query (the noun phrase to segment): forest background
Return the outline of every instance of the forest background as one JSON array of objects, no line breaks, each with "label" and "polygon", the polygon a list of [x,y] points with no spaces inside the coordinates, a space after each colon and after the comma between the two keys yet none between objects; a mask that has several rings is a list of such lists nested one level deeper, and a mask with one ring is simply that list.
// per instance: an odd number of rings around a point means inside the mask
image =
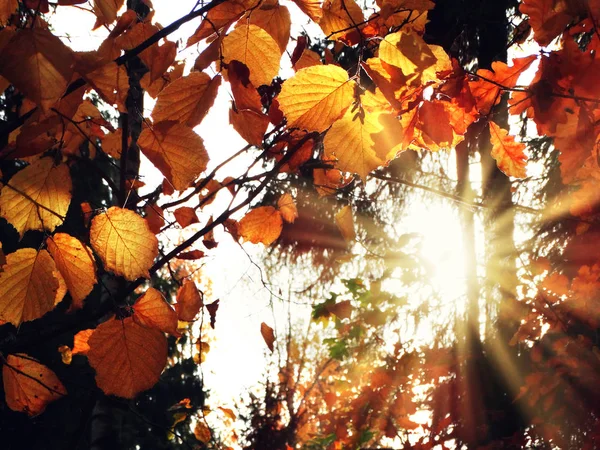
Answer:
[{"label": "forest background", "polygon": [[[350,0],[298,1],[219,0],[189,5],[189,14],[173,8],[161,19],[159,2],[112,0],[4,0],[0,6],[1,191],[0,348],[4,397],[1,413],[8,448],[455,448],[596,448],[598,444],[598,285],[597,242],[599,104],[598,61],[600,6],[596,0],[471,1],[385,0],[362,4]],[[244,375],[264,371],[264,379],[233,406],[219,395]],[[233,356],[226,350],[261,340],[271,356]],[[90,27],[96,38],[76,36]],[[245,278],[255,281],[238,290]]]}]

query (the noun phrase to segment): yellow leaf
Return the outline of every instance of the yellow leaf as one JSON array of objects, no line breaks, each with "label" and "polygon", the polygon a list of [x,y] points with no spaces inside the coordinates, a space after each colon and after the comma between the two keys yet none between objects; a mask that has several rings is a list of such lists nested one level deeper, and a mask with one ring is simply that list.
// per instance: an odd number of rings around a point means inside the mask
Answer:
[{"label": "yellow leaf", "polygon": [[250,13],[249,18],[249,23],[258,26],[267,32],[277,43],[282,53],[285,52],[290,35],[291,20],[289,11],[287,7],[278,4],[272,8],[255,10]]},{"label": "yellow leaf", "polygon": [[129,78],[126,70],[124,66],[120,66],[113,62],[110,62],[91,72],[84,75],[86,80],[98,93],[105,101],[111,105],[117,105],[117,109],[122,112],[127,111],[125,104],[129,88]]},{"label": "yellow leaf", "polygon": [[237,112],[230,108],[229,119],[231,124],[241,137],[251,144],[257,147],[261,147],[262,145],[264,135],[270,122],[268,116],[248,109],[237,111]]},{"label": "yellow leaf", "polygon": [[138,144],[144,154],[163,174],[177,190],[184,190],[205,170],[209,159],[202,140],[192,129],[182,124],[172,121],[163,121],[143,130],[138,140]]},{"label": "yellow leaf", "polygon": [[223,54],[224,62],[227,64],[234,60],[240,61],[247,66],[250,71],[249,79],[254,86],[269,85],[274,77],[278,76],[280,65],[280,61],[282,52],[277,43],[266,31],[255,25],[241,25],[236,28],[223,39]]},{"label": "yellow leaf", "polygon": [[278,98],[280,109],[288,119],[288,127],[295,127],[312,131],[322,132],[330,126],[343,114],[353,101],[355,82],[348,79],[348,75],[344,69],[334,65],[324,65],[320,66],[314,66],[299,70],[295,75],[284,82]]},{"label": "yellow leaf", "polygon": [[526,165],[527,157],[523,151],[527,146],[522,143],[516,142],[514,136],[508,135],[508,131],[500,127],[495,122],[489,121],[490,135],[492,146],[491,156],[496,160],[498,168],[507,175],[513,177],[522,178],[526,177]]},{"label": "yellow leaf", "polygon": [[131,399],[141,392],[153,387],[158,381],[167,361],[167,341],[165,335],[157,329],[145,327],[136,323],[131,316],[121,320],[114,318],[107,321],[98,326],[89,339],[90,348],[87,355],[90,365],[96,370],[96,382],[99,388],[107,395],[113,394],[122,397]]},{"label": "yellow leaf", "polygon": [[200,123],[206,115],[213,104],[217,94],[218,88],[221,82],[221,77],[217,76],[212,79],[206,74],[202,72],[192,72],[188,76],[179,78],[174,81],[165,88],[159,95],[152,113],[152,116],[155,123],[168,120],[174,120],[193,128]]},{"label": "yellow leaf", "polygon": [[93,248],[103,262],[106,269],[131,281],[135,280],[140,277],[149,277],[149,270],[158,254],[158,240],[151,231],[145,219],[130,210],[117,207],[111,207],[104,213],[93,218],[90,230],[90,242]]},{"label": "yellow leaf", "polygon": [[371,171],[387,163],[399,149],[399,145],[402,140],[402,127],[392,114],[380,112],[369,112],[364,109],[362,115],[357,111],[352,112],[349,108],[346,113],[340,120],[336,121],[326,135],[323,142],[325,158],[333,157],[337,158],[336,167],[343,171],[356,173],[364,180]]},{"label": "yellow leaf", "polygon": [[176,298],[178,302],[174,305],[180,320],[190,322],[195,320],[195,318],[203,304],[202,298],[196,286],[195,282],[186,279],[181,287],[178,289]]},{"label": "yellow leaf", "polygon": [[207,13],[206,17],[201,23],[199,27],[188,40],[186,45],[190,46],[217,32],[222,28],[228,26],[242,16],[246,8],[240,2],[232,1],[225,1],[212,9]]},{"label": "yellow leaf", "polygon": [[177,313],[158,290],[150,287],[135,303],[133,307],[134,310],[133,319],[141,325],[157,329],[175,336],[181,336],[177,330],[178,324],[178,320]]},{"label": "yellow leaf", "polygon": [[254,243],[262,243],[267,246],[274,242],[279,236],[282,230],[282,217],[280,212],[271,206],[262,206],[248,212],[238,223],[238,235],[248,241]]},{"label": "yellow leaf", "polygon": [[97,281],[96,274],[96,267],[91,250],[77,239],[65,233],[58,233],[46,240],[48,250],[51,254],[73,300],[72,309],[80,309],[83,305],[84,300],[92,290]]},{"label": "yellow leaf", "polygon": [[289,223],[293,223],[298,216],[298,211],[295,203],[292,197],[289,193],[284,193],[279,199],[277,203],[278,208],[282,216],[283,220]]},{"label": "yellow leaf", "polygon": [[117,13],[124,4],[124,0],[94,0],[93,5],[93,10],[98,18],[98,23],[107,25],[110,24],[116,20]]},{"label": "yellow leaf", "polygon": [[67,391],[54,372],[26,354],[16,354],[8,356],[3,367],[3,380],[6,402],[10,409],[26,413],[30,416],[35,416],[41,414],[49,403],[67,395]]},{"label": "yellow leaf", "polygon": [[63,44],[61,40],[43,27],[19,29],[7,45],[5,45],[0,53],[0,75],[6,79],[30,99],[42,107],[43,111],[48,111],[63,95],[73,75],[72,67],[74,60],[72,51]]},{"label": "yellow leaf", "polygon": [[298,60],[294,65],[294,71],[298,71],[304,68],[313,66],[318,65],[322,65],[321,59],[319,54],[309,49],[305,49],[301,56]]},{"label": "yellow leaf", "polygon": [[59,284],[53,273],[56,269],[54,262],[46,250],[37,251],[31,248],[23,248],[6,256],[6,263],[0,276],[0,320],[8,321],[18,326],[21,322],[35,320],[54,308],[55,297]]},{"label": "yellow leaf", "polygon": [[313,20],[314,22],[319,23],[322,18],[323,14],[323,10],[322,9],[320,0],[292,0],[301,10],[303,12]]},{"label": "yellow leaf", "polygon": [[437,59],[429,47],[422,38],[415,33],[400,32],[388,34],[380,44],[379,53],[379,58],[383,62],[399,68],[405,76],[410,76],[416,73],[421,73],[436,63]]},{"label": "yellow leaf", "polygon": [[71,191],[72,185],[68,167],[62,163],[55,167],[51,158],[42,158],[15,174],[3,188],[0,192],[0,215],[13,225],[22,237],[27,230],[47,230],[51,232],[58,226],[62,224],[64,220],[71,201]]},{"label": "yellow leaf", "polygon": [[353,216],[351,207],[348,205],[342,208],[335,216],[335,221],[344,239],[348,242],[353,241],[356,237],[354,226]]},{"label": "yellow leaf", "polygon": [[218,407],[218,409],[222,411],[226,416],[232,420],[236,420],[237,417],[233,410],[229,408],[222,407]]},{"label": "yellow leaf", "polygon": [[72,353],[71,348],[65,345],[58,346],[58,350],[61,355],[61,359],[64,365],[70,365],[72,361]]},{"label": "yellow leaf", "polygon": [[267,346],[272,353],[274,350],[274,343],[275,337],[273,329],[265,323],[263,321],[261,324],[261,329],[260,327],[261,334]]},{"label": "yellow leaf", "polygon": [[331,39],[338,39],[342,38],[348,33],[355,31],[354,25],[364,22],[364,15],[362,10],[358,4],[353,0],[325,0],[322,9],[322,18],[318,23],[326,36],[331,36]]}]

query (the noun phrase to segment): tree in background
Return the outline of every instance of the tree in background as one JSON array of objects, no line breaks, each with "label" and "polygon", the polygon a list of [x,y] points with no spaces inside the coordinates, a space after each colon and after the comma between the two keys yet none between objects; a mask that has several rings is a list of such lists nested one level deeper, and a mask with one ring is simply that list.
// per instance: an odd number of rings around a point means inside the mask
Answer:
[{"label": "tree in background", "polygon": [[[219,436],[208,428],[201,408],[204,398],[192,361],[207,351],[206,331],[197,342],[197,316],[215,326],[218,300],[209,301],[192,279],[204,256],[220,250],[221,230],[236,241],[285,245],[288,253],[325,268],[358,239],[367,258],[355,268],[374,270],[370,280],[348,277],[346,299],[330,298],[314,305],[313,319],[331,322],[324,361],[313,351],[294,356],[290,337],[278,388],[267,384],[267,407],[250,421],[253,447],[355,448],[383,442],[426,449],[445,443],[477,448],[552,447],[593,449],[598,439],[597,260],[590,252],[597,240],[598,68],[600,6],[596,1],[540,0],[484,5],[469,1],[387,0],[360,6],[352,0],[294,1],[304,16],[322,29],[327,43],[317,52],[306,35],[293,36],[288,6],[260,0],[212,0],[163,28],[154,23],[151,1],[123,1],[9,0],[0,9],[0,80],[3,90],[1,215],[5,221],[0,238],[5,259],[0,276],[0,353],[7,419],[2,426],[60,430],[72,447],[113,448],[117,433],[106,424],[125,410],[120,446],[160,445],[139,430],[163,428],[165,438],[175,429],[172,445],[189,445],[190,416],[194,416],[195,438],[205,446],[219,447]],[[381,287],[394,272],[389,262],[395,255],[406,285],[420,289],[426,276],[414,254],[402,253],[406,241],[373,229],[395,216],[373,205],[399,192],[398,185],[421,188],[461,202],[468,281],[466,314],[427,345],[406,339],[408,316],[415,327],[432,313],[425,304],[415,311]],[[561,168],[554,198],[539,183],[524,191],[530,202],[540,192],[543,226],[531,252],[518,251],[514,241],[515,210],[511,178],[527,178],[525,145],[510,133],[505,111],[531,119],[539,135],[553,138]],[[71,7],[89,8],[110,34],[95,51],[75,53],[57,37],[44,18]],[[228,89],[233,99],[228,121],[249,145],[214,155],[205,150],[202,138],[193,131],[211,109],[219,89]],[[431,185],[437,159],[428,154],[455,148],[457,193],[443,192],[449,181]],[[199,27],[183,46],[201,50],[189,73],[177,57],[178,43],[167,40],[182,24],[198,19]],[[474,206],[486,209],[486,278],[495,284],[479,288]],[[507,48],[525,42],[530,31],[542,50],[506,63]],[[142,191],[141,154],[163,174],[164,182]],[[556,176],[556,160],[543,145],[532,153]],[[476,192],[469,171],[471,161],[479,161],[483,170],[481,192]],[[412,417],[418,406],[431,412],[430,420],[419,426]],[[174,244],[168,231],[200,224]],[[264,323],[261,331],[268,346],[274,349],[274,330]],[[144,117],[144,95],[157,99],[150,117]],[[299,369],[314,356],[306,384]],[[417,170],[427,173],[422,184],[411,180]],[[281,65],[291,66],[295,74],[281,78]],[[53,420],[79,416],[61,428]],[[304,198],[311,189],[328,201]],[[530,69],[536,72],[529,84],[520,77]],[[336,280],[324,270],[318,283]],[[176,295],[161,279],[178,287]]]}]

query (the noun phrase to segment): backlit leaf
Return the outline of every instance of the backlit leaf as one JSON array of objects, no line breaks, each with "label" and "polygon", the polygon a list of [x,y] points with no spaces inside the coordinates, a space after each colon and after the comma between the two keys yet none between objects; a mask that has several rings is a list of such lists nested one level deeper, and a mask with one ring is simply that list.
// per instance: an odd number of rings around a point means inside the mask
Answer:
[{"label": "backlit leaf", "polygon": [[265,323],[263,322],[262,321],[260,331],[263,338],[267,346],[272,353],[274,350],[274,345],[275,337],[273,329]]},{"label": "backlit leaf", "polygon": [[264,114],[256,112],[252,110],[241,110],[237,112],[230,108],[229,119],[231,124],[241,137],[251,144],[257,147],[262,147],[263,138],[269,124],[269,118]]},{"label": "backlit leaf", "polygon": [[8,355],[2,371],[6,403],[12,410],[26,413],[30,416],[36,416],[43,412],[48,404],[66,395],[67,391],[53,371],[33,358],[25,354]]},{"label": "backlit leaf", "polygon": [[255,25],[241,25],[236,28],[223,39],[223,54],[224,62],[228,63],[234,60],[240,61],[247,66],[250,71],[250,80],[254,86],[267,85],[271,84],[272,79],[279,73],[281,55],[282,53],[277,42],[263,29]]},{"label": "backlit leaf", "polygon": [[285,221],[289,223],[293,223],[298,216],[298,211],[296,205],[292,197],[289,193],[285,193],[278,199],[277,205],[282,217]]},{"label": "backlit leaf", "polygon": [[176,312],[157,289],[149,288],[135,303],[133,307],[134,311],[133,317],[134,321],[144,326],[154,328],[169,334],[176,336],[180,335],[177,329],[178,321],[178,317]]},{"label": "backlit leaf", "polygon": [[87,329],[79,332],[74,336],[74,344],[72,350],[72,354],[78,354],[87,355],[89,348],[89,339],[95,330],[93,329]]},{"label": "backlit leaf", "polygon": [[62,224],[64,220],[71,201],[71,193],[72,185],[68,167],[63,163],[55,167],[52,158],[42,158],[16,173],[0,191],[0,215],[15,227],[21,236],[28,230],[47,230],[51,232],[58,226]]},{"label": "backlit leaf", "polygon": [[203,420],[198,420],[194,429],[194,435],[196,439],[204,443],[210,442],[211,438],[211,431]]},{"label": "backlit leaf", "polygon": [[381,43],[379,51],[379,58],[383,62],[399,68],[405,76],[410,76],[416,73],[422,73],[438,61],[429,47],[419,35],[412,33],[400,32],[388,34]]},{"label": "backlit leaf", "polygon": [[252,243],[262,243],[267,246],[273,243],[280,235],[283,226],[281,213],[271,206],[261,206],[250,211],[238,222],[238,230],[239,236]]},{"label": "backlit leaf", "polygon": [[212,9],[207,13],[206,17],[201,23],[199,27],[191,37],[187,40],[187,46],[190,46],[202,40],[232,23],[242,16],[245,10],[244,6],[240,2],[234,1],[225,1]]},{"label": "backlit leaf", "polygon": [[195,282],[189,280],[185,280],[182,286],[178,289],[176,298],[177,302],[175,305],[179,320],[189,322],[194,321],[203,304],[202,298]]},{"label": "backlit leaf", "polygon": [[364,15],[362,10],[358,4],[353,0],[324,0],[322,8],[322,17],[318,24],[326,36],[331,36],[331,39],[340,39],[350,33],[356,33],[355,25],[364,22]]},{"label": "backlit leaf", "polygon": [[173,185],[178,190],[184,190],[205,170],[208,162],[208,155],[204,147],[203,140],[190,128],[175,121],[164,121],[145,128],[139,137],[138,144],[144,154],[163,174]]},{"label": "backlit leaf", "polygon": [[65,233],[58,233],[46,239],[48,250],[52,256],[64,280],[73,301],[72,308],[77,309],[83,307],[83,302],[92,290],[97,281],[96,274],[96,267],[91,250],[77,239]]},{"label": "backlit leaf", "polygon": [[314,66],[299,70],[295,75],[284,82],[277,98],[281,110],[287,118],[289,127],[295,127],[312,131],[322,132],[332,125],[346,110],[353,103],[355,83],[349,79],[346,71],[338,66],[330,65],[322,66]]},{"label": "backlit leaf", "polygon": [[138,394],[154,386],[158,381],[167,361],[167,341],[165,335],[160,331],[154,328],[150,328],[137,324],[131,316],[124,319],[112,318],[98,326],[89,339],[88,360],[96,372],[96,382],[99,388],[107,395],[116,395],[120,397],[132,399]]},{"label": "backlit leaf", "polygon": [[22,322],[34,320],[42,316],[54,308],[55,298],[59,283],[54,274],[56,267],[54,262],[46,250],[37,251],[31,248],[22,248],[13,253],[6,255],[6,264],[0,274],[0,319],[12,323],[17,326]]},{"label": "backlit leaf", "polygon": [[115,21],[117,16],[117,13],[124,4],[124,0],[94,0],[93,5],[93,12],[97,15],[99,23],[107,25]]},{"label": "backlit leaf", "polygon": [[192,224],[199,223],[199,221],[194,209],[194,208],[184,206],[177,209],[173,212],[174,216],[178,223],[182,228],[186,228],[188,226]]},{"label": "backlit leaf", "polygon": [[202,72],[192,72],[188,76],[179,78],[168,85],[159,95],[152,113],[152,117],[156,123],[167,120],[174,120],[191,127],[198,125],[206,115],[213,104],[217,94],[218,88],[221,82],[221,77],[217,76],[212,79],[206,74]]},{"label": "backlit leaf", "polygon": [[523,150],[526,148],[525,144],[516,142],[514,136],[508,135],[508,131],[500,127],[495,122],[491,121],[489,122],[490,138],[492,145],[492,150],[491,155],[496,161],[499,169],[507,175],[513,177],[522,178],[526,177],[526,162],[527,158]]},{"label": "backlit leaf", "polygon": [[345,205],[335,216],[335,221],[344,239],[348,242],[353,241],[356,237],[354,226],[354,221],[352,211],[352,209],[349,205]]},{"label": "backlit leaf", "polygon": [[93,218],[90,230],[90,243],[104,264],[105,268],[132,281],[140,277],[149,277],[149,270],[158,254],[158,240],[151,231],[146,221],[134,212],[130,210],[117,207],[111,207],[104,213]]},{"label": "backlit leaf", "polygon": [[282,53],[284,52],[287,46],[290,35],[291,20],[289,11],[287,7],[278,4],[272,8],[264,9],[260,9],[252,11],[249,17],[249,23],[258,26],[267,32],[277,43]]}]

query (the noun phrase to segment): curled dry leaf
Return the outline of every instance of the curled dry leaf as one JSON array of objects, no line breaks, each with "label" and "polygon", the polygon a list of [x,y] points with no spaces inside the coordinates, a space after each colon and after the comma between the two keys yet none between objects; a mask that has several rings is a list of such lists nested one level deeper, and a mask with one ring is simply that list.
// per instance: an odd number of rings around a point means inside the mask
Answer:
[{"label": "curled dry leaf", "polygon": [[67,391],[54,372],[26,354],[15,354],[7,356],[2,373],[6,402],[10,409],[27,413],[30,416],[36,416],[43,412],[49,403],[67,395]]},{"label": "curled dry leaf", "polygon": [[260,331],[263,338],[267,346],[272,353],[274,350],[274,345],[275,337],[273,329],[265,323],[263,321],[261,324]]},{"label": "curled dry leaf", "polygon": [[135,280],[140,277],[149,277],[149,270],[158,254],[158,241],[150,229],[145,219],[130,210],[117,207],[111,207],[104,213],[93,218],[90,230],[90,243],[102,261],[106,269],[131,281]]},{"label": "curled dry leaf", "polygon": [[11,322],[17,327],[21,322],[35,320],[54,308],[56,295],[60,284],[53,273],[57,270],[53,260],[46,250],[37,251],[31,248],[24,248],[10,254],[6,255],[6,263],[0,276],[0,320]]},{"label": "curled dry leaf", "polygon": [[96,372],[96,382],[99,388],[107,395],[113,394],[120,397],[132,399],[138,394],[154,386],[158,381],[167,361],[167,341],[165,335],[159,330],[140,325],[131,316],[122,320],[114,318],[98,326],[89,339],[89,346],[88,357],[90,364]]},{"label": "curled dry leaf", "polygon": [[270,245],[278,238],[281,233],[283,225],[281,213],[272,206],[262,206],[249,211],[238,223],[237,229],[239,236],[252,243],[262,243],[266,246]]},{"label": "curled dry leaf", "polygon": [[177,302],[175,305],[179,320],[189,322],[194,321],[203,304],[202,298],[198,289],[194,281],[188,280],[186,279],[183,284],[178,290],[176,298]]},{"label": "curled dry leaf", "polygon": [[178,223],[183,229],[190,225],[194,224],[199,223],[199,221],[194,208],[184,206],[177,209],[173,212],[174,216]]}]

